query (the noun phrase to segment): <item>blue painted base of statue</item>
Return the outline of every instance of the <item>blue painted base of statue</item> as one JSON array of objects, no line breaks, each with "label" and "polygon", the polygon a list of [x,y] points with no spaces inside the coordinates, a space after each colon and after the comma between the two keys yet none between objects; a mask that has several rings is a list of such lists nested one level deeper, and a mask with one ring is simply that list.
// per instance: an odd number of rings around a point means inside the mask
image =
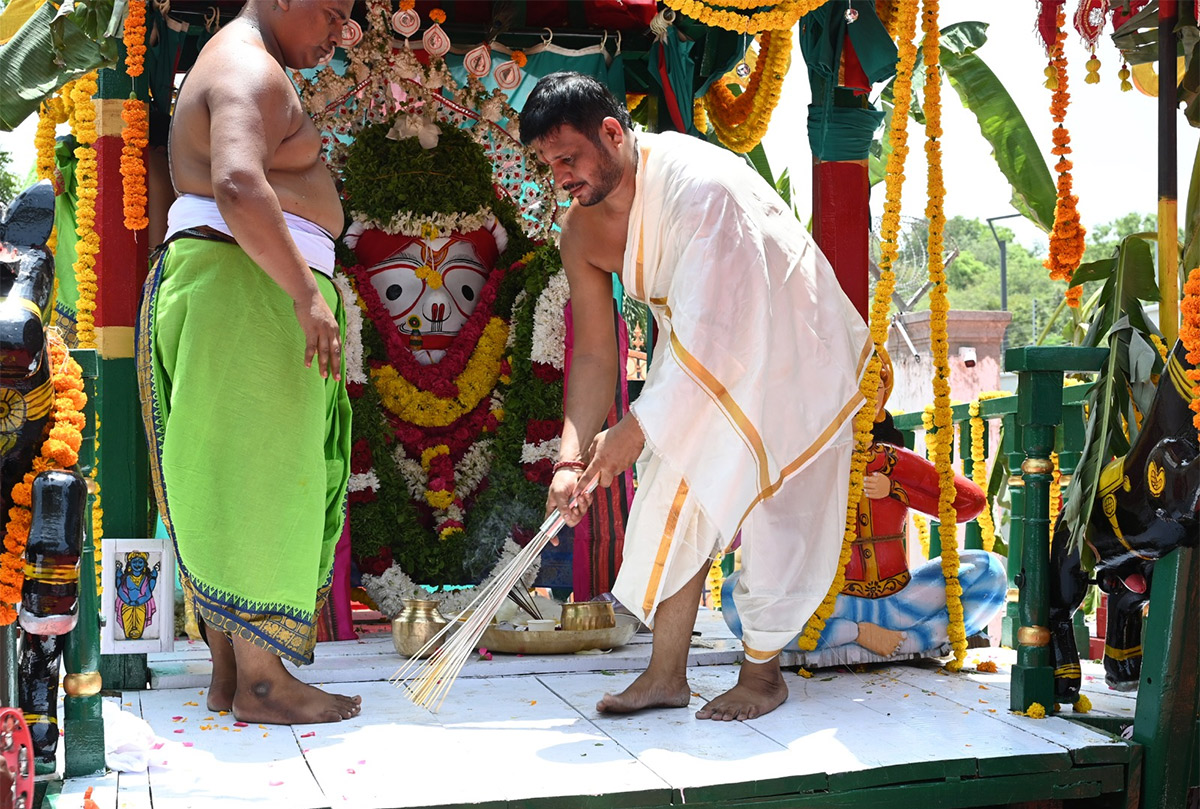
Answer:
[{"label": "blue painted base of statue", "polygon": [[[921,657],[936,657],[948,654],[948,615],[940,556],[913,569],[908,583],[898,592],[879,598],[869,598],[840,594],[814,651],[803,652],[797,645],[798,636],[783,651],[800,655],[794,661],[789,654],[786,662],[812,667],[846,665]],[[968,637],[985,632],[990,621],[1003,610],[1006,590],[1005,564],[1001,556],[981,550],[960,551],[959,581],[963,589],[962,600],[965,630]],[[737,609],[737,587],[740,571],[727,578],[722,588],[722,610],[726,623],[736,636],[741,637],[741,624]]]}]

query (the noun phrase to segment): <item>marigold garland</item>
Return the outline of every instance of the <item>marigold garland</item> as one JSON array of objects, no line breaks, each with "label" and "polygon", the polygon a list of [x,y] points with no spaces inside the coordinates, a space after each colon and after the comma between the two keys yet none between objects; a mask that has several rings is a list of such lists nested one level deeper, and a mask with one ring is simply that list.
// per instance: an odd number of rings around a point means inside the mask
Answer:
[{"label": "marigold garland", "polygon": [[1061,484],[1061,473],[1058,453],[1052,451],[1050,457],[1053,466],[1052,473],[1052,478],[1049,489],[1049,514],[1048,523],[1052,533],[1060,512],[1062,491]]},{"label": "marigold garland", "polygon": [[952,457],[953,426],[949,379],[947,317],[949,309],[944,261],[944,190],[940,139],[942,135],[940,90],[941,86],[938,0],[925,0],[922,13],[923,51],[926,72],[924,109],[926,120],[928,171],[928,200],[926,215],[929,221],[928,242],[929,280],[934,285],[930,292],[930,321],[934,376],[933,382],[934,404],[933,423],[936,431],[933,443],[933,459],[939,475],[939,533],[949,619],[948,636],[955,657],[946,667],[953,671],[960,670],[965,659],[966,645],[961,585],[958,580],[959,558],[957,546],[957,513],[954,505],[955,491]]},{"label": "marigold garland", "polygon": [[720,10],[701,0],[664,0],[667,7],[709,27],[717,27],[743,34],[754,34],[769,30],[778,31],[792,28],[800,17],[825,4],[829,0],[783,0],[766,10],[748,13],[764,7],[764,3],[759,0],[719,0]]},{"label": "marigold garland", "polygon": [[1184,297],[1181,303],[1181,321],[1179,336],[1186,351],[1186,359],[1194,367],[1186,370],[1186,376],[1192,383],[1192,394],[1189,406],[1194,413],[1193,423],[1200,437],[1200,268],[1194,268],[1190,272],[1184,288]]},{"label": "marigold garland", "polygon": [[844,524],[843,545],[835,579],[821,604],[807,623],[798,642],[799,648],[807,651],[815,649],[821,633],[845,584],[845,567],[849,562],[858,527],[858,508],[862,495],[865,469],[870,458],[877,398],[881,384],[881,351],[886,347],[889,309],[895,282],[893,266],[896,257],[904,162],[908,151],[906,130],[911,93],[911,83],[916,51],[914,43],[917,0],[904,0],[898,12],[901,43],[894,94],[896,107],[892,120],[893,129],[889,136],[892,148],[887,167],[887,193],[881,239],[880,277],[875,287],[870,317],[871,336],[875,349],[859,387],[867,402],[854,417],[855,445],[851,468],[849,494]]},{"label": "marigold garland", "polygon": [[31,526],[32,484],[39,472],[54,469],[70,469],[77,464],[85,419],[82,412],[87,400],[83,391],[82,370],[55,332],[51,331],[49,350],[55,396],[51,418],[39,456],[35,458],[31,470],[13,487],[11,495],[14,505],[9,509],[4,538],[4,550],[0,557],[0,625],[10,625],[16,618],[15,605],[20,602],[25,570],[25,552]]},{"label": "marigold garland", "polygon": [[693,100],[693,124],[696,130],[701,133],[707,133],[709,126],[709,121],[707,112],[703,98],[698,98]]},{"label": "marigold garland", "polygon": [[77,80],[71,94],[74,105],[74,134],[80,145],[75,151],[78,162],[76,173],[78,192],[76,211],[77,258],[74,267],[78,288],[76,342],[80,348],[96,348],[94,311],[96,307],[97,277],[94,270],[95,257],[99,250],[99,238],[95,228],[98,181],[97,155],[92,145],[97,138],[93,97],[97,90],[97,73],[93,71]]},{"label": "marigold garland", "polygon": [[984,448],[984,435],[986,424],[980,414],[981,401],[978,399],[969,405],[971,438],[972,481],[984,491],[985,504],[977,519],[980,530],[982,548],[989,552],[993,550],[995,538],[993,517],[991,511],[991,503],[987,501],[987,469]]},{"label": "marigold garland", "polygon": [[148,113],[145,103],[131,96],[122,103],[122,119],[125,124],[122,130],[122,154],[120,163],[123,183],[124,226],[131,231],[145,230],[149,223],[146,215],[147,197],[145,150],[148,145]]},{"label": "marigold garland", "polygon": [[1069,102],[1067,63],[1064,44],[1066,39],[1064,6],[1060,5],[1056,16],[1056,34],[1049,65],[1046,69],[1047,85],[1053,92],[1050,108],[1053,120],[1057,125],[1053,133],[1054,146],[1051,152],[1060,157],[1054,168],[1058,175],[1054,225],[1049,237],[1049,254],[1043,265],[1049,270],[1051,279],[1068,282],[1066,297],[1068,305],[1078,309],[1083,288],[1069,285],[1071,277],[1080,264],[1085,248],[1085,231],[1077,209],[1078,197],[1072,194],[1072,163],[1068,158],[1072,151],[1069,132],[1063,125]]},{"label": "marigold garland", "polygon": [[761,52],[755,66],[755,70],[745,91],[735,99],[723,81],[714,81],[704,99],[709,118],[722,144],[736,153],[748,153],[759,143],[766,132],[772,115],[780,100],[783,81],[789,68],[792,45],[792,37],[789,28],[763,32],[761,39]]},{"label": "marigold garland", "polygon": [[126,51],[126,72],[132,79],[142,75],[144,67],[144,58],[146,51],[146,0],[130,0],[124,27],[123,40]]},{"label": "marigold garland", "polygon": [[447,16],[444,10],[440,8],[433,8],[429,14],[429,19],[434,23],[439,25],[446,22]]},{"label": "marigold garland", "polygon": [[445,427],[470,412],[492,391],[501,375],[501,360],[508,334],[508,325],[502,318],[494,317],[486,326],[476,348],[462,373],[455,381],[458,394],[448,399],[430,391],[421,390],[388,364],[371,370],[370,375],[379,391],[383,404],[388,410],[406,421],[421,427]]},{"label": "marigold garland", "polygon": [[66,108],[61,93],[53,96],[41,104],[35,137],[37,177],[41,180],[54,180],[57,172],[57,165],[55,157],[56,139],[56,127],[68,119]]}]

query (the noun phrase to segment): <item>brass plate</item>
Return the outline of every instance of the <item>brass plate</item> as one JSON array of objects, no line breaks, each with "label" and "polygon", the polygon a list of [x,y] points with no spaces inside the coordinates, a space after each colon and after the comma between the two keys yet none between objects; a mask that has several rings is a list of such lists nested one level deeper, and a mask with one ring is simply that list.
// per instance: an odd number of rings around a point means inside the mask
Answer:
[{"label": "brass plate", "polygon": [[480,640],[480,645],[492,652],[531,655],[556,654],[570,654],[582,651],[600,649],[611,649],[625,645],[634,635],[639,625],[637,619],[624,615],[616,615],[616,627],[604,629],[580,630],[559,630],[548,632],[508,630],[490,625]]}]

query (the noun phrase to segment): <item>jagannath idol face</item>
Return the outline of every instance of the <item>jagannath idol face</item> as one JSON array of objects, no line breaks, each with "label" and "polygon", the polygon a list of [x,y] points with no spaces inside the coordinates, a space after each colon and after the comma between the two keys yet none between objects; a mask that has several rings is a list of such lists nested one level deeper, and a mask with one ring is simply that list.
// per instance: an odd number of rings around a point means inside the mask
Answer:
[{"label": "jagannath idol face", "polygon": [[416,239],[369,269],[369,278],[397,330],[408,337],[418,360],[430,365],[440,361],[449,345],[471,315],[494,264],[494,256],[482,256],[475,242],[457,234],[431,240]]}]

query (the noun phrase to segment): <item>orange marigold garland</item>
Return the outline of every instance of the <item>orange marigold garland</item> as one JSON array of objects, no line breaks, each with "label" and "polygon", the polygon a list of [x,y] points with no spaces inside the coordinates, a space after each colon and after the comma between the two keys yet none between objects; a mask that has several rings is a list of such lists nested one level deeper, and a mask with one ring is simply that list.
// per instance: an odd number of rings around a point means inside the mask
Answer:
[{"label": "orange marigold garland", "polygon": [[761,39],[761,51],[757,60],[754,73],[745,91],[735,99],[722,80],[714,82],[704,97],[710,120],[722,144],[738,153],[747,153],[757,145],[765,134],[772,115],[781,97],[782,85],[788,71],[792,46],[792,38],[790,29],[763,32]]},{"label": "orange marigold garland", "polygon": [[97,138],[93,97],[97,90],[96,72],[92,72],[78,79],[72,93],[74,105],[74,133],[80,145],[74,152],[79,162],[76,169],[78,196],[76,210],[77,258],[74,267],[79,292],[77,306],[77,343],[80,348],[94,348],[96,344],[94,312],[96,307],[97,277],[94,270],[95,257],[99,250],[99,238],[95,228],[98,175],[97,156],[93,144]]},{"label": "orange marigold garland", "polygon": [[148,227],[148,219],[146,215],[147,197],[145,150],[148,145],[148,115],[146,104],[135,97],[123,101],[122,116],[125,126],[122,131],[121,173],[123,182],[123,206],[125,227],[133,232]]},{"label": "orange marigold garland", "polygon": [[142,75],[144,67],[144,58],[146,51],[146,0],[130,0],[124,27],[123,40],[126,51],[126,72],[132,79]]},{"label": "orange marigold garland", "polygon": [[1181,303],[1181,323],[1179,335],[1187,352],[1186,359],[1194,367],[1186,371],[1187,378],[1192,382],[1192,393],[1190,407],[1194,412],[1193,423],[1200,436],[1200,268],[1193,268],[1184,287],[1185,296]]},{"label": "orange marigold garland", "polygon": [[[1061,4],[1057,12],[1055,41],[1050,54],[1050,62],[1046,69],[1047,80],[1046,86],[1053,91],[1050,109],[1053,119],[1057,125],[1053,133],[1054,146],[1051,152],[1060,157],[1054,168],[1058,174],[1054,225],[1049,238],[1049,255],[1043,265],[1049,270],[1051,279],[1069,282],[1081,260],[1085,249],[1084,237],[1087,231],[1081,224],[1077,206],[1078,198],[1072,194],[1072,163],[1067,157],[1071,152],[1069,131],[1063,126],[1070,98],[1068,91],[1067,62],[1064,45],[1066,40],[1064,8]],[[1080,286],[1069,286],[1066,295],[1068,305],[1078,308],[1082,292]]]},{"label": "orange marigold garland", "polygon": [[12,490],[13,506],[9,509],[4,538],[4,549],[0,557],[0,625],[10,625],[16,618],[15,605],[20,602],[25,568],[25,551],[31,524],[31,501],[32,483],[39,472],[54,469],[70,469],[77,464],[85,420],[82,411],[86,403],[81,368],[55,333],[50,331],[51,337],[49,349],[55,395],[51,421],[39,455],[34,461],[32,468]]}]

